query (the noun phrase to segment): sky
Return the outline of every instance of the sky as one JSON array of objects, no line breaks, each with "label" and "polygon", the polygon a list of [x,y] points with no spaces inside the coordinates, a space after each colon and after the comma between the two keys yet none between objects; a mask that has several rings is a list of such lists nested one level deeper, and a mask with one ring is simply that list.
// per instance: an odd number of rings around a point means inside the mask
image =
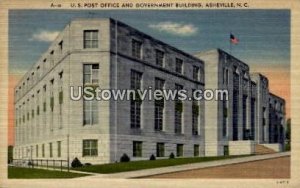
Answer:
[{"label": "sky", "polygon": [[[290,113],[290,10],[97,10],[93,11],[73,10],[11,10],[9,13],[9,72],[10,90],[12,90],[18,81],[30,68],[48,48],[59,32],[72,20],[78,18],[95,18],[110,17],[123,22],[151,36],[191,54],[196,52],[209,50],[219,48],[231,53],[231,54],[249,65],[251,72],[260,72],[266,75],[269,79],[271,92],[272,92],[286,99],[287,105],[287,117]],[[9,118],[9,142],[13,143],[13,99],[11,99],[8,106],[11,108]],[[231,33],[239,39],[239,45],[233,45],[230,52],[229,34]]]}]

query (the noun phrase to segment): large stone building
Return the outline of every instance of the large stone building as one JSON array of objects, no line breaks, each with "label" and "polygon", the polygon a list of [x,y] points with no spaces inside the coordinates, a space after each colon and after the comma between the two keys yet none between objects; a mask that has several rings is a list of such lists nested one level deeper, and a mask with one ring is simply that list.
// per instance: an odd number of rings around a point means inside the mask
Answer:
[{"label": "large stone building", "polygon": [[[19,159],[73,159],[77,156],[82,162],[99,163],[108,163],[118,161],[123,154],[127,154],[132,160],[139,160],[148,159],[152,155],[161,158],[167,157],[172,153],[179,157],[198,156],[214,156],[227,154],[229,148],[229,154],[252,153],[254,144],[267,144],[271,147],[279,150],[284,138],[284,100],[274,95],[269,93],[267,78],[259,74],[250,74],[248,65],[220,50],[199,53],[193,56],[113,19],[79,19],[69,23],[50,46],[46,52],[23,77],[15,89],[15,137],[14,158]],[[157,89],[187,89],[191,95],[193,90],[216,89],[229,89],[229,101],[201,101],[189,100],[184,101],[148,100],[89,101],[83,99],[76,101],[70,99],[70,86],[98,86],[104,89],[146,89],[150,87]],[[77,89],[74,95],[78,95]]]}]

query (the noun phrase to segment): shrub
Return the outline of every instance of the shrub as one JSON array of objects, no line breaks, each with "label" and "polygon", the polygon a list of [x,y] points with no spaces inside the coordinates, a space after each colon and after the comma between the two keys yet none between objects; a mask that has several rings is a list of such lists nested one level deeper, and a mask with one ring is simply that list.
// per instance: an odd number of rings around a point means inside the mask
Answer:
[{"label": "shrub", "polygon": [[156,158],[153,154],[150,156],[150,160],[156,160]]},{"label": "shrub", "polygon": [[85,163],[84,166],[91,166],[93,164],[89,163]]},{"label": "shrub", "polygon": [[72,162],[71,165],[73,168],[82,167],[83,166],[79,159],[76,157],[75,157]]},{"label": "shrub", "polygon": [[175,157],[174,153],[172,152],[169,156],[170,159],[174,159]]},{"label": "shrub", "polygon": [[120,159],[120,162],[129,162],[130,160],[129,156],[125,153],[124,153]]}]

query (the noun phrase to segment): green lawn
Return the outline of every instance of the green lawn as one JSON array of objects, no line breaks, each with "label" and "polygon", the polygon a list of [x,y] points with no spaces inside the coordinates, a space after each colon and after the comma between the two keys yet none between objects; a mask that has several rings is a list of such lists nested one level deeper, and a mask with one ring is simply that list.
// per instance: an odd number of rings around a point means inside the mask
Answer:
[{"label": "green lawn", "polygon": [[86,174],[73,173],[69,172],[64,172],[53,170],[35,169],[30,168],[12,167],[8,167],[8,178],[15,179],[30,179],[57,178],[74,178],[79,177],[86,176]]},{"label": "green lawn", "polygon": [[116,163],[97,165],[78,167],[80,168],[72,168],[72,170],[76,170],[88,172],[99,173],[107,174],[112,173],[123,172],[128,171],[132,171],[146,169],[163,167],[179,165],[186,164],[204,162],[218,160],[233,158],[239,157],[250,156],[248,155],[244,155],[240,156],[230,156],[208,157],[200,157],[184,158],[166,159],[162,159],[150,161],[151,160],[141,161],[135,161],[123,163]]}]

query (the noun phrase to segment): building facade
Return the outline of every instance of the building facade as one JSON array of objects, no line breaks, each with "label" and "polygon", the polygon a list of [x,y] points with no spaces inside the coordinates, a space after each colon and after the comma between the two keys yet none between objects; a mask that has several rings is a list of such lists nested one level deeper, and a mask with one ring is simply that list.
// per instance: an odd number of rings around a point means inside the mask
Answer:
[{"label": "building facade", "polygon": [[[284,100],[269,93],[267,83],[263,81],[265,77],[250,74],[248,65],[220,50],[213,51],[191,55],[154,38],[116,20],[110,19],[80,19],[70,22],[31,69],[23,77],[15,89],[15,139],[14,156],[18,159],[70,159],[79,158],[82,162],[97,163],[109,163],[119,161],[122,155],[126,154],[133,160],[144,160],[153,155],[159,158],[167,158],[172,152],[176,157],[209,156],[224,155],[224,150],[228,150],[229,141],[251,140],[256,143],[282,143],[284,128]],[[229,101],[197,101],[193,100],[179,101],[130,99],[130,100],[89,101],[84,99],[76,100],[70,100],[71,92],[75,97],[80,95],[79,87],[91,86],[103,89],[123,89],[142,90],[151,88],[158,89],[184,89],[189,91],[189,97],[194,90],[215,89],[229,89]],[[76,88],[71,91],[70,86]]]}]

